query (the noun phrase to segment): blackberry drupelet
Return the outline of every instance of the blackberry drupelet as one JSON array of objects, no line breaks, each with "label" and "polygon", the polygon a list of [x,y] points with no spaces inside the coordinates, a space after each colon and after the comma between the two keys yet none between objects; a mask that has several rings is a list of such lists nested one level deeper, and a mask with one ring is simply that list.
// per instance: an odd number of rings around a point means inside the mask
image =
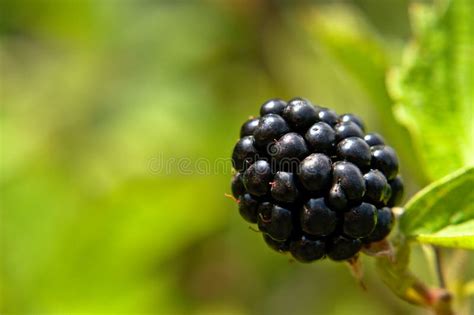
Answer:
[{"label": "blackberry drupelet", "polygon": [[237,200],[240,214],[246,221],[257,225],[269,247],[280,253],[288,252],[298,261],[307,263],[327,257],[335,261],[343,261],[355,257],[363,246],[386,239],[392,228],[394,219],[391,208],[401,201],[403,194],[403,181],[398,174],[399,162],[395,151],[387,145],[382,136],[376,133],[365,133],[365,124],[361,118],[353,114],[338,115],[334,110],[314,105],[304,98],[294,98],[286,102],[280,99],[271,99],[260,107],[260,117],[247,120],[240,128],[240,139],[235,146],[232,156],[233,167],[237,170],[231,181],[232,194]]},{"label": "blackberry drupelet", "polygon": [[240,132],[240,137],[248,136],[253,135],[254,132],[257,127],[259,122],[259,118],[251,118],[245,122],[241,127]]},{"label": "blackberry drupelet", "polygon": [[271,195],[276,201],[284,203],[292,203],[296,201],[299,196],[299,192],[296,183],[294,174],[289,172],[278,171],[275,175],[273,180],[271,184],[270,192],[271,190]]},{"label": "blackberry drupelet", "polygon": [[309,148],[314,152],[327,153],[331,153],[335,146],[336,134],[334,130],[331,126],[324,122],[318,122],[311,126],[308,130],[305,135],[305,139],[308,144]]}]

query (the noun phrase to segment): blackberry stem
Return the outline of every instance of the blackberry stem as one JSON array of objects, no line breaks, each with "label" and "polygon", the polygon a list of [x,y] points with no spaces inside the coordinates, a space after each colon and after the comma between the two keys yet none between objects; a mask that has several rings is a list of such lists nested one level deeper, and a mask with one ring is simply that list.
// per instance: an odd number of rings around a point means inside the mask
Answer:
[{"label": "blackberry stem", "polygon": [[434,245],[435,257],[436,271],[438,279],[439,285],[442,288],[446,289],[446,283],[444,274],[443,270],[442,257],[442,253],[440,248],[435,246]]},{"label": "blackberry stem", "polygon": [[[442,271],[441,258],[439,249],[435,248],[437,273],[440,278],[440,287],[431,287],[423,282],[409,270],[408,265],[410,253],[410,245],[404,238],[399,236],[393,244],[388,240],[384,240],[378,243],[373,244],[364,251],[377,258],[378,271],[382,279],[397,296],[406,301],[412,304],[421,306],[430,309],[435,315],[456,315],[452,308],[453,296],[446,288]],[[390,248],[391,253],[386,252],[387,248]],[[379,256],[378,253],[385,253]]]}]

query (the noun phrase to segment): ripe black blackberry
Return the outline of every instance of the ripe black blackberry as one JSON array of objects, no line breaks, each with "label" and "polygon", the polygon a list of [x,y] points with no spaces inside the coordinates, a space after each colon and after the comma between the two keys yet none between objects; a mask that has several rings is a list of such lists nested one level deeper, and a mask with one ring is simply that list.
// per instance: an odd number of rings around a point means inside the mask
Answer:
[{"label": "ripe black blackberry", "polygon": [[403,196],[403,182],[398,173],[398,159],[394,150],[386,144],[385,140],[377,133],[365,133],[365,125],[361,118],[353,114],[339,115],[331,109],[315,106],[303,98],[295,98],[287,102],[280,99],[271,99],[260,107],[260,117],[248,119],[240,128],[240,139],[235,146],[232,156],[233,165],[236,171],[231,184],[232,193],[238,202],[240,214],[246,221],[257,224],[267,245],[278,252],[289,252],[299,262],[310,262],[327,257],[336,261],[347,260],[355,256],[364,245],[382,240],[390,233],[394,219],[390,208],[398,204]]}]

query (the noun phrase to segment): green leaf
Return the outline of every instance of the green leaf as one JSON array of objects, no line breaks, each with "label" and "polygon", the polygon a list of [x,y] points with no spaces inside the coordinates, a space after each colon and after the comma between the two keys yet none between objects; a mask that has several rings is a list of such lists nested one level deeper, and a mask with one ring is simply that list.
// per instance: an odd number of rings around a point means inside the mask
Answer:
[{"label": "green leaf", "polygon": [[474,167],[468,167],[459,170],[426,187],[414,196],[406,205],[406,209],[400,219],[400,230],[407,236],[422,242],[431,243],[444,246],[470,248],[474,248],[474,195],[473,191],[474,185]]},{"label": "green leaf", "polygon": [[435,233],[431,234],[420,234],[416,236],[416,240],[423,243],[427,243],[441,246],[450,247],[470,249],[474,249],[474,219],[469,221],[456,225],[449,226]]},{"label": "green leaf", "polygon": [[362,12],[354,7],[349,5],[337,4],[339,5],[323,6],[313,12],[306,25],[306,29],[327,52],[329,60],[333,60],[342,70],[345,78],[351,78],[365,95],[371,105],[369,110],[377,115],[377,120],[382,122],[378,130],[390,141],[390,145],[396,149],[402,161],[411,161],[406,166],[416,179],[420,181],[426,181],[426,177],[421,173],[418,159],[413,157],[413,146],[408,132],[395,118],[392,110],[393,102],[387,90],[386,83],[386,77],[391,61],[391,54],[396,48],[384,39],[367,21]]},{"label": "green leaf", "polygon": [[474,134],[471,129],[474,124],[474,116],[472,115],[474,83],[472,77],[474,70],[474,48],[474,31],[473,22],[474,6],[472,0],[457,0],[455,1],[441,1],[432,6],[414,5],[412,11],[414,38],[410,46],[406,49],[401,67],[391,72],[388,77],[388,85],[390,92],[396,103],[394,110],[398,120],[408,128],[417,146],[417,150],[425,172],[431,180],[436,180],[463,166],[474,164]]}]

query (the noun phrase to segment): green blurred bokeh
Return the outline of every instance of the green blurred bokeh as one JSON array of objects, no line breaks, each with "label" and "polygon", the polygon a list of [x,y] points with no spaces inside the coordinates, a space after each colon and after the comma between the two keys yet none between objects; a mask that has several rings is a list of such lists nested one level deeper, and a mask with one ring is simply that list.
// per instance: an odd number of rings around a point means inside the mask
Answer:
[{"label": "green blurred bokeh", "polygon": [[[302,96],[342,112],[356,112],[365,119],[369,130],[380,130],[401,154],[402,173],[408,185],[408,196],[425,184],[406,131],[394,122],[383,78],[390,65],[399,63],[402,47],[410,38],[407,0],[314,1],[216,0],[201,1],[53,0],[0,1],[1,158],[1,232],[0,314],[47,313],[261,314],[411,314],[419,311],[395,299],[374,274],[371,259],[364,259],[368,292],[361,290],[344,264],[325,262],[307,265],[290,263],[288,258],[271,252],[240,218],[234,203],[223,195],[229,191],[230,169],[201,174],[191,167],[191,173],[156,171],[156,160],[188,159],[195,168],[197,161],[213,161],[229,157],[242,122],[267,98]],[[341,49],[337,41],[350,39],[354,45]],[[415,251],[415,265],[423,266],[423,257]]]}]

